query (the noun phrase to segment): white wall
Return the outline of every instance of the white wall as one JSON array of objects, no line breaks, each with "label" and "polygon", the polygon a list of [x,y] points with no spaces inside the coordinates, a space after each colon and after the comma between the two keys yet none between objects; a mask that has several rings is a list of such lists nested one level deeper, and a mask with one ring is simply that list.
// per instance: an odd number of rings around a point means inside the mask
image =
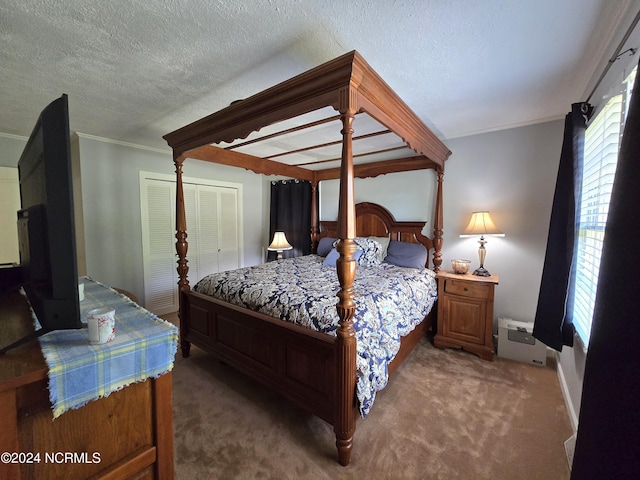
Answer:
[{"label": "white wall", "polygon": [[[144,298],[144,289],[139,181],[139,171],[174,174],[175,170],[171,154],[80,135],[80,149],[82,188],[82,202],[84,221],[87,273],[94,279],[115,287],[123,288],[135,294],[140,299]],[[268,218],[265,222],[262,208],[255,208],[263,203],[263,185],[262,176],[236,168],[210,164],[206,162],[188,159],[184,164],[183,175],[190,177],[243,183],[243,206],[244,254],[245,264],[250,265],[261,262],[265,227],[268,232]]]},{"label": "white wall", "polygon": [[21,154],[27,142],[27,138],[4,134],[0,133],[0,170],[4,171],[0,177],[0,219],[0,226],[2,230],[2,237],[0,241],[0,263],[10,263],[19,262],[17,223],[16,211],[20,209],[20,200],[17,165]]},{"label": "white wall", "polygon": [[446,166],[445,174],[444,211],[445,224],[443,264],[448,266],[452,258],[470,258],[473,267],[478,265],[477,238],[458,238],[475,210],[488,210],[497,226],[505,233],[505,237],[488,237],[485,267],[492,273],[500,276],[500,284],[497,288],[494,309],[495,317],[510,317],[516,320],[532,322],[535,314],[546,247],[550,215],[563,135],[563,121],[558,121],[449,140],[447,144],[453,153]]},{"label": "white wall", "polygon": [[8,167],[0,166],[0,231],[2,231],[2,235],[0,235],[0,264],[6,264],[19,263],[20,259],[19,252],[18,231],[16,218],[17,218],[16,212],[21,208],[19,185],[18,170],[13,167]]},{"label": "white wall", "polygon": [[11,167],[17,167],[19,159],[28,139],[27,137],[22,137],[14,135],[5,134],[0,132],[0,166]]},{"label": "white wall", "polygon": [[[433,230],[433,205],[435,201],[436,185],[436,176],[433,171],[423,170],[421,171],[395,173],[364,179],[356,178],[354,184],[355,203],[374,202],[385,206],[394,216],[399,221],[423,220],[428,222],[424,230],[425,234],[431,237]],[[320,220],[336,221],[338,212],[339,179],[320,182]]]}]

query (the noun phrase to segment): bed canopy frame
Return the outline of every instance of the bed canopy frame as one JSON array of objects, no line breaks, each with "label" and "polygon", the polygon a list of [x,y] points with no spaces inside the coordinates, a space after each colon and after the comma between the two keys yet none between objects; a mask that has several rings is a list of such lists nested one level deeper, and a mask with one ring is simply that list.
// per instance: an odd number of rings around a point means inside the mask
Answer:
[{"label": "bed canopy frame", "polygon": [[190,291],[188,278],[186,221],[182,184],[183,163],[188,158],[239,167],[264,175],[278,175],[310,181],[313,193],[311,238],[314,248],[320,236],[315,192],[320,181],[332,179],[340,180],[336,236],[341,239],[337,246],[340,256],[336,264],[340,288],[336,305],[339,321],[335,343],[335,372],[332,420],[340,464],[349,464],[355,428],[354,402],[356,343],[353,319],[355,308],[353,285],[356,269],[355,253],[356,215],[354,196],[354,178],[374,177],[382,174],[427,169],[436,170],[437,181],[433,235],[433,270],[438,271],[442,262],[441,254],[443,221],[442,188],[445,163],[451,152],[365,61],[355,50],[248,98],[234,102],[228,107],[163,136],[172,149],[177,179],[176,206],[176,244],[180,294],[181,346],[184,357],[189,355],[188,331],[182,329],[183,320],[189,315],[187,294],[198,295]]}]

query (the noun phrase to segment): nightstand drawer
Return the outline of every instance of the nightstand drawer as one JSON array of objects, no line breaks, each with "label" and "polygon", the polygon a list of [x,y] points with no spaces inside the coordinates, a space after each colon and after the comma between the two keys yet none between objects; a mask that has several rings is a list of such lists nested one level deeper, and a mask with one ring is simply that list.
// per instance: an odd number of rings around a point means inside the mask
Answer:
[{"label": "nightstand drawer", "polygon": [[481,299],[485,299],[489,298],[490,292],[492,286],[487,284],[477,284],[467,281],[462,280],[446,279],[445,282],[445,292],[451,294],[475,298]]}]

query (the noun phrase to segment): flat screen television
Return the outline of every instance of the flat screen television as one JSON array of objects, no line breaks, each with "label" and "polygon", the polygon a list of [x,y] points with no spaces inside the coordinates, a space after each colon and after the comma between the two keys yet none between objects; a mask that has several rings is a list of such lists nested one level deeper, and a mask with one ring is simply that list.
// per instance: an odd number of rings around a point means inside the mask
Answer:
[{"label": "flat screen television", "polygon": [[73,197],[72,171],[68,103],[67,95],[63,94],[42,111],[18,162],[21,208],[17,213],[20,260],[18,277],[41,327],[29,335],[1,349],[0,354],[32,339],[54,330],[82,328],[79,303]]}]

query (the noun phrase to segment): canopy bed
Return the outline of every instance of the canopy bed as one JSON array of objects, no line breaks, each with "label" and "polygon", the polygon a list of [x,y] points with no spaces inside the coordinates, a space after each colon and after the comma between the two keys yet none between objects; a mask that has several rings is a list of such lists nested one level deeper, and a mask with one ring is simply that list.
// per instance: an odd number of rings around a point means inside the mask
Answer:
[{"label": "canopy bed", "polygon": [[[164,136],[172,150],[177,175],[176,228],[180,298],[180,342],[183,356],[188,357],[191,343],[201,347],[305,409],[332,424],[335,432],[339,463],[347,466],[351,455],[358,403],[356,396],[358,379],[356,327],[361,320],[357,278],[370,267],[361,267],[359,256],[368,237],[379,237],[398,246],[409,244],[423,245],[432,255],[431,261],[425,257],[425,265],[437,273],[442,262],[442,187],[445,161],[451,153],[357,52],[353,51],[243,100]],[[322,180],[339,179],[338,221],[319,221],[313,194],[311,238],[314,251],[330,237],[336,267],[330,267],[336,280],[337,301],[333,300],[335,321],[331,333],[284,321],[282,314],[260,312],[257,307],[240,305],[201,292],[202,282],[192,290],[188,279],[186,222],[182,186],[183,162],[188,158],[241,167],[260,174],[273,174],[309,181],[314,191]],[[397,222],[385,207],[367,203],[354,205],[354,179],[422,169],[435,169],[437,182],[432,239],[422,234],[425,222]],[[410,327],[391,363],[385,367],[391,375],[429,327],[432,313],[421,314],[419,325]],[[217,282],[212,288],[225,289]],[[326,263],[321,257],[315,263]]]}]

